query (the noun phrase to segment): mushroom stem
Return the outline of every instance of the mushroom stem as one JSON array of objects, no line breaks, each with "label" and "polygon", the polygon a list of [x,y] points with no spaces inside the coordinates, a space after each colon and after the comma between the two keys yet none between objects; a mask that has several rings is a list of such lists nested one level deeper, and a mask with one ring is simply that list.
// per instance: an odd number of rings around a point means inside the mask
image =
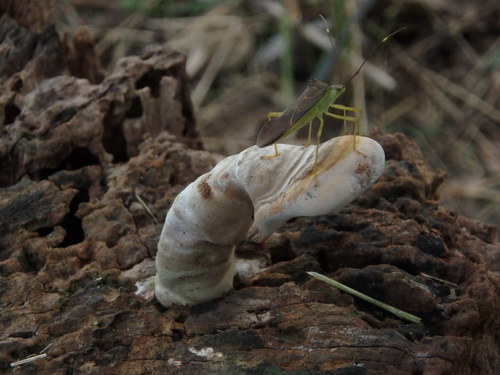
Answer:
[{"label": "mushroom stem", "polygon": [[382,147],[375,141],[367,137],[355,136],[356,148],[352,148],[354,136],[342,136],[320,144],[318,160],[314,174],[315,146],[304,147],[289,145],[280,145],[280,156],[264,160],[260,157],[269,154],[271,146],[264,148],[254,146],[223,160],[211,171],[201,176],[178,195],[167,214],[159,242],[156,260],[155,295],[162,305],[181,304],[193,305],[218,298],[232,289],[234,273],[234,247],[246,238],[261,243],[289,219],[300,216],[316,216],[330,213],[346,205],[373,184],[383,171],[385,159]]}]

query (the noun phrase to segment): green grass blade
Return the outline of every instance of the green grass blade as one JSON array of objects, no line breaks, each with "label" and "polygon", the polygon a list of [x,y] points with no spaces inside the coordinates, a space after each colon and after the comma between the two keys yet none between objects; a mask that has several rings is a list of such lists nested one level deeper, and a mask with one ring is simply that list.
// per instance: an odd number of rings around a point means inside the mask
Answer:
[{"label": "green grass blade", "polygon": [[372,304],[393,314],[401,319],[407,320],[414,323],[421,323],[421,318],[401,310],[377,300],[334,280],[316,272],[306,272],[311,276],[331,285],[343,291],[353,295],[366,301]]}]

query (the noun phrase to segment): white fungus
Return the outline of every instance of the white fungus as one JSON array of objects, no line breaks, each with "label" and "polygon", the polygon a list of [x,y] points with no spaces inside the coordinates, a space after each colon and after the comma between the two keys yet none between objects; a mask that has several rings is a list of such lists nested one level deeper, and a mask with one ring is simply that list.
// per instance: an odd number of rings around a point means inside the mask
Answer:
[{"label": "white fungus", "polygon": [[[235,270],[234,247],[245,239],[262,242],[289,219],[301,216],[316,216],[330,213],[348,204],[378,179],[384,169],[385,157],[382,147],[375,140],[360,136],[344,136],[332,139],[320,145],[318,163],[312,174],[316,146],[279,145],[280,155],[271,159],[261,159],[262,155],[268,155],[274,150],[273,146],[262,148],[254,146],[223,160],[211,171],[199,177],[177,196],[167,215],[159,241],[156,262],[155,295],[162,305],[181,304],[193,305],[218,298],[232,289]],[[353,150],[354,138],[357,146]]]}]

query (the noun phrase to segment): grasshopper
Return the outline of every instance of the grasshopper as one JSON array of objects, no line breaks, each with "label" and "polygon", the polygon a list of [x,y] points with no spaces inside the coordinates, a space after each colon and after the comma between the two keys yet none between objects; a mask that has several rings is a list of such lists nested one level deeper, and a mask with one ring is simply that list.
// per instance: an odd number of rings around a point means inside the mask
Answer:
[{"label": "grasshopper", "polygon": [[[381,44],[386,42],[391,37],[405,28],[401,28],[382,39],[365,59],[354,74],[347,80],[345,84],[334,84],[330,85],[315,78],[310,78],[307,86],[303,92],[291,106],[282,112],[272,112],[268,114],[268,120],[261,129],[258,135],[256,144],[261,148],[274,143],[275,154],[263,156],[260,158],[269,159],[279,156],[277,142],[306,125],[309,125],[308,142],[306,146],[311,144],[312,124],[313,120],[318,119],[319,123],[319,127],[316,135],[317,143],[313,171],[317,164],[319,146],[324,124],[324,115],[343,120],[345,129],[348,122],[353,124],[353,132],[354,138],[353,145],[353,149],[357,151],[355,147],[356,143],[355,137],[359,134],[359,119],[362,113],[361,109],[346,106],[335,103],[338,99],[346,90],[346,86],[360,71],[369,58]],[[330,112],[330,109],[335,109],[343,111],[343,114],[337,114]],[[329,32],[327,28],[327,32],[330,38]]]},{"label": "grasshopper", "polygon": [[[317,133],[317,145],[319,146],[324,124],[323,116],[326,115],[335,118],[344,120],[344,127],[346,122],[352,122],[354,126],[353,136],[359,135],[359,119],[355,117],[355,113],[361,114],[363,110],[353,107],[349,107],[334,103],[345,91],[345,85],[333,84],[335,85],[329,85],[313,77],[309,81],[307,87],[294,103],[291,107],[282,112],[272,112],[268,114],[268,120],[261,129],[256,142],[257,146],[262,147],[273,144],[275,148],[275,154],[261,157],[265,159],[272,158],[279,156],[277,142],[306,125],[309,125],[308,141],[307,146],[311,144],[312,126],[313,119],[319,119],[319,127]],[[336,114],[329,112],[330,108],[338,109],[344,111],[343,115]],[[315,155],[315,166],[316,166],[318,155],[318,146]],[[346,112],[353,112],[353,115],[346,115]],[[355,148],[355,141],[352,146]]]}]

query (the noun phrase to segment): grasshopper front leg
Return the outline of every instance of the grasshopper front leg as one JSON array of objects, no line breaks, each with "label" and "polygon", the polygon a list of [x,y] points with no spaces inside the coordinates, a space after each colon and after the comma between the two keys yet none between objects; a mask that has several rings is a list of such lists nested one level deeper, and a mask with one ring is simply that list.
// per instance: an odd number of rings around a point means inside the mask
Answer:
[{"label": "grasshopper front leg", "polygon": [[359,135],[359,118],[353,117],[355,116],[350,116],[346,115],[347,111],[358,113],[362,113],[362,110],[354,107],[347,107],[342,105],[334,104],[329,107],[338,109],[343,111],[344,113],[343,115],[339,115],[328,112],[324,113],[331,117],[339,119],[344,120],[344,129],[348,128],[347,127],[346,122],[353,122],[353,134],[354,138],[353,143],[353,150],[360,152],[356,148],[356,136]]},{"label": "grasshopper front leg", "polygon": [[324,125],[324,121],[322,116],[321,116],[317,119],[319,119],[319,125],[317,135],[317,142],[315,156],[315,160],[313,170],[316,168],[318,159],[318,153],[321,137]]},{"label": "grasshopper front leg", "polygon": [[310,146],[311,142],[312,128],[312,121],[310,122],[309,123],[308,136],[308,140],[306,145],[304,146],[306,147]]},{"label": "grasshopper front leg", "polygon": [[[319,118],[318,116],[319,124],[319,125],[316,137],[317,137],[317,141],[315,153],[315,157],[314,164],[312,169],[312,173],[314,178],[315,184],[318,185],[317,176],[317,170],[316,172],[318,160],[319,148],[321,137],[324,125],[324,120],[322,116],[320,116]],[[308,142],[310,145],[311,132],[312,122],[308,125],[310,126],[309,133],[309,142]]]},{"label": "grasshopper front leg", "polygon": [[[337,115],[331,116],[336,118],[343,119],[344,121],[344,128],[346,132],[346,122],[348,121],[353,122],[354,126],[353,133],[353,135],[358,135],[359,133],[359,120],[362,116],[363,110],[354,107],[350,107],[338,104],[333,104],[329,106],[331,107],[343,111],[343,116]],[[358,119],[353,116],[348,116],[347,117],[346,112],[350,112],[359,113]],[[330,115],[329,111],[327,114]]]}]

